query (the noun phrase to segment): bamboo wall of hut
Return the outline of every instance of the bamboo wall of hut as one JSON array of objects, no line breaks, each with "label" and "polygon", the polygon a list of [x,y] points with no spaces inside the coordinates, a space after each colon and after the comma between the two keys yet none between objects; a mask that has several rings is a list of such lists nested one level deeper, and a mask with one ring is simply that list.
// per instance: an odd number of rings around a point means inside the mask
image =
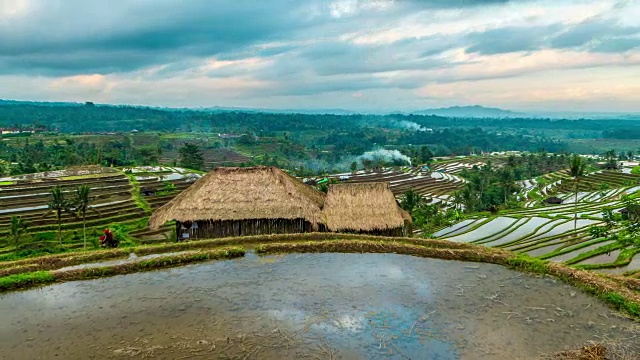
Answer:
[{"label": "bamboo wall of hut", "polygon": [[301,218],[297,219],[257,219],[235,220],[203,220],[183,222],[176,221],[176,240],[180,241],[192,239],[205,239],[257,235],[280,234],[303,233],[317,231],[326,231],[326,228],[322,224],[315,230],[313,224]]}]

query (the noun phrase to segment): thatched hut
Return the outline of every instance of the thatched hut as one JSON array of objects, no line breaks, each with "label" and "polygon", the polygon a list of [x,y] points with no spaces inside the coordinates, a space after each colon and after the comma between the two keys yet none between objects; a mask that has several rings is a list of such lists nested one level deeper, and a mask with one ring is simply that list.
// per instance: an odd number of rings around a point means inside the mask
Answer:
[{"label": "thatched hut", "polygon": [[563,202],[564,201],[560,198],[553,196],[546,199],[545,200],[546,203],[549,204],[562,204]]},{"label": "thatched hut", "polygon": [[623,217],[623,219],[628,220],[632,220],[630,221],[636,222],[640,221],[640,205],[638,204],[631,204],[626,207],[618,211]]},{"label": "thatched hut", "polygon": [[195,238],[207,238],[282,233],[298,233],[314,231],[323,231],[322,210],[324,195],[277,168],[260,166],[247,168],[223,167],[214,169],[168,203],[154,212],[150,219],[150,228],[157,229],[168,221],[176,220],[176,230],[178,239]]},{"label": "thatched hut", "polygon": [[411,216],[405,211],[400,208],[390,188],[388,183],[350,183],[330,185],[325,201],[323,211],[326,225],[328,230],[334,232],[359,233],[387,236],[406,236],[410,235]]}]

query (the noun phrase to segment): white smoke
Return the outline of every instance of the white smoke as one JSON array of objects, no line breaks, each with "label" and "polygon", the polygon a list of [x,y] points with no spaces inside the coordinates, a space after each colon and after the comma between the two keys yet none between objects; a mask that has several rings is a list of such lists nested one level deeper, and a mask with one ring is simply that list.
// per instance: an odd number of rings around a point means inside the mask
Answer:
[{"label": "white smoke", "polygon": [[419,131],[423,132],[428,130],[417,123],[409,121],[403,120],[400,121],[394,121],[395,125],[401,128],[413,131]]},{"label": "white smoke", "polygon": [[397,150],[392,150],[381,149],[377,150],[365,152],[363,155],[358,156],[357,160],[361,165],[365,159],[374,162],[380,162],[389,163],[393,162],[397,160],[401,161],[411,166],[411,161],[409,157],[403,154]]},{"label": "white smoke", "polygon": [[390,126],[394,128],[398,128],[407,130],[411,131],[430,132],[434,131],[430,128],[426,128],[415,122],[411,121],[403,120],[398,120],[394,119],[388,122],[387,121],[387,126]]}]

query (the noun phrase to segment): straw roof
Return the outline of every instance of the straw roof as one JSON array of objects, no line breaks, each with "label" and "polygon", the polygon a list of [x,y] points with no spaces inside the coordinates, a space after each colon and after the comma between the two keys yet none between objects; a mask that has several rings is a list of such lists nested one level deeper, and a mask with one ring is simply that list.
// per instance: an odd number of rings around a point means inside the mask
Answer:
[{"label": "straw roof", "polygon": [[545,202],[549,204],[562,204],[563,202],[564,201],[560,198],[553,196],[546,199]]},{"label": "straw roof", "polygon": [[150,228],[157,229],[167,221],[176,220],[180,222],[202,220],[288,219],[302,218],[316,225],[322,222],[322,208],[324,200],[324,194],[308,186],[277,168],[260,166],[247,168],[229,167],[222,167],[214,169],[168,203],[154,212],[150,219]]},{"label": "straw roof", "polygon": [[410,215],[399,207],[394,196],[389,187],[388,183],[377,182],[375,183],[348,183],[331,185],[325,199],[324,210],[326,225],[330,231],[370,231],[392,229],[404,226],[405,220],[411,221]]}]

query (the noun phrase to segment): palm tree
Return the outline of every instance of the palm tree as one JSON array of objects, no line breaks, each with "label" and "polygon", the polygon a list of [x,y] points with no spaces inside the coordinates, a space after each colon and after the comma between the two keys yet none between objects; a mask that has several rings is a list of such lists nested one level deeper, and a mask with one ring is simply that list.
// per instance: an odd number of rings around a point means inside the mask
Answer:
[{"label": "palm tree", "polygon": [[50,211],[46,213],[43,217],[48,215],[51,212],[55,211],[57,219],[58,227],[58,236],[59,244],[62,245],[61,224],[61,216],[63,211],[69,211],[69,201],[65,197],[61,187],[58,185],[50,191],[51,196],[50,200],[48,204]]},{"label": "palm tree", "polygon": [[17,216],[11,216],[11,222],[10,233],[17,249],[19,242],[20,238],[23,232],[25,232],[28,226],[28,222]]},{"label": "palm tree", "polygon": [[574,154],[571,159],[570,166],[570,175],[574,182],[574,193],[575,197],[574,201],[574,236],[577,236],[576,232],[577,228],[577,222],[578,188],[578,184],[581,178],[584,177],[586,168],[586,163],[583,158],[576,154]]},{"label": "palm tree", "polygon": [[413,211],[413,210],[421,205],[424,201],[421,195],[413,189],[408,189],[403,195],[400,203],[402,208],[407,211],[411,216]]},{"label": "palm tree", "polygon": [[88,210],[96,211],[90,204],[92,200],[90,196],[90,187],[86,185],[82,185],[77,187],[73,201],[73,205],[77,214],[82,217],[83,227],[84,247],[86,250],[86,214]]},{"label": "palm tree", "polygon": [[511,192],[515,186],[513,172],[508,169],[503,169],[497,172],[498,180],[497,185],[503,189],[504,201],[505,205],[507,202],[508,196]]},{"label": "palm tree", "polygon": [[460,210],[465,201],[464,194],[459,190],[458,190],[454,192],[453,193],[450,199],[453,204],[456,211]]}]

